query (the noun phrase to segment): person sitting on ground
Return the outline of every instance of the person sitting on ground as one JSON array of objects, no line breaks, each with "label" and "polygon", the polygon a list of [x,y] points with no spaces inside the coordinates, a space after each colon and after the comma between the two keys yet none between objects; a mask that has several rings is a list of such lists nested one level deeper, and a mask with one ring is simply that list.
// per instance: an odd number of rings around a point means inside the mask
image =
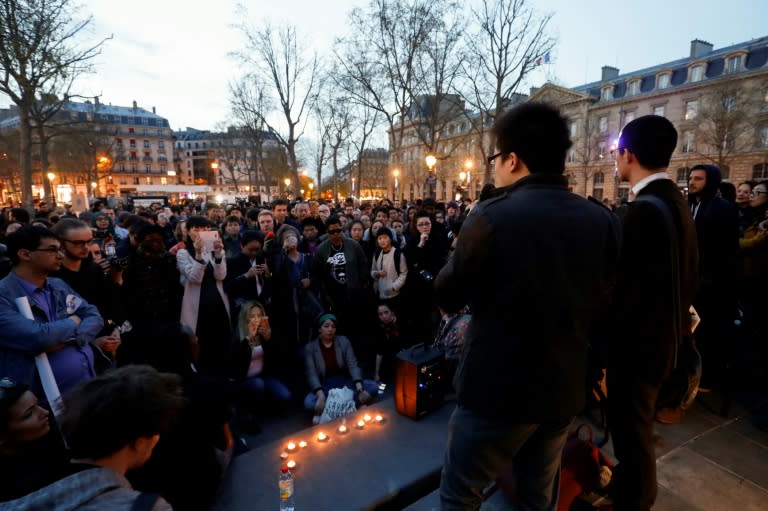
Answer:
[{"label": "person sitting on ground", "polygon": [[350,341],[344,336],[336,336],[337,317],[332,314],[324,314],[318,319],[319,335],[317,339],[307,344],[305,354],[307,381],[311,392],[305,397],[304,404],[306,409],[314,411],[316,415],[320,415],[325,407],[326,398],[330,389],[345,387],[355,390],[355,400],[358,405],[369,404],[378,393],[378,387],[375,381],[364,380]]},{"label": "person sitting on ground", "polygon": [[374,380],[378,383],[390,384],[394,379],[395,369],[395,354],[408,347],[411,343],[396,313],[388,303],[382,302],[377,306],[378,328],[374,336],[375,364]]},{"label": "person sitting on ground", "polygon": [[150,367],[135,365],[110,371],[79,386],[65,399],[66,406],[61,425],[73,458],[71,474],[22,498],[9,502],[10,509],[43,509],[57,511],[76,509],[80,511],[148,509],[155,511],[165,511],[173,509],[163,498],[134,491],[125,476],[126,472],[144,465],[150,457],[156,444],[184,403],[181,393],[180,378],[176,375],[161,373]]}]

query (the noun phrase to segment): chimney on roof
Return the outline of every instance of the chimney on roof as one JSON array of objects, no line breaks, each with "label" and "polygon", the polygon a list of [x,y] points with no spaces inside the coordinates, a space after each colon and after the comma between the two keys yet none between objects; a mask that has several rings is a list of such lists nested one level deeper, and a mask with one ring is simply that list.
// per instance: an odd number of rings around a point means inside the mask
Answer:
[{"label": "chimney on roof", "polygon": [[602,73],[601,74],[601,81],[606,82],[604,81],[612,80],[618,77],[619,73],[619,69],[615,67],[609,66],[603,66],[601,69]]},{"label": "chimney on roof", "polygon": [[690,51],[690,58],[697,58],[702,57],[712,52],[713,48],[713,44],[699,39],[691,40]]},{"label": "chimney on roof", "polygon": [[154,105],[152,108],[152,113],[155,114],[156,114],[156,109]]},{"label": "chimney on roof", "polygon": [[138,106],[137,108],[137,103],[134,99],[133,104],[133,109],[134,113],[136,113]]},{"label": "chimney on roof", "polygon": [[94,96],[94,103],[96,108],[98,108],[100,105],[99,98],[98,96]]}]

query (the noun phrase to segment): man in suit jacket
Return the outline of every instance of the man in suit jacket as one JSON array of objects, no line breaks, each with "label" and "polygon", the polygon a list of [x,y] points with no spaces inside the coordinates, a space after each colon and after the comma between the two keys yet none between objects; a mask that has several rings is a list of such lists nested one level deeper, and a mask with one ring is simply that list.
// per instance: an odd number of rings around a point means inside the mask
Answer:
[{"label": "man in suit jacket", "polygon": [[[675,240],[670,234],[667,218],[657,204],[635,199],[624,214],[622,241],[614,300],[612,339],[608,349],[607,372],[609,418],[618,465],[614,475],[613,495],[616,511],[651,509],[656,496],[656,484],[653,423],[660,384],[670,373],[674,365],[679,339],[690,332],[690,316],[688,312],[696,291],[698,281],[696,232],[688,206],[674,182],[668,177],[666,170],[677,142],[677,133],[671,122],[661,116],[644,116],[627,124],[620,135],[616,157],[616,166],[619,178],[630,183],[632,194],[637,198],[652,195],[664,202],[674,219]],[[675,276],[671,261],[672,243],[676,243],[679,260],[679,276]]]},{"label": "man in suit jacket", "polygon": [[495,162],[498,189],[494,197],[478,205],[464,223],[454,254],[434,282],[439,307],[451,314],[469,303],[473,314],[465,339],[464,353],[455,378],[458,405],[452,416],[440,491],[443,511],[476,509],[481,505],[483,489],[513,463],[517,475],[515,502],[526,509],[554,509],[557,501],[561,451],[574,416],[584,408],[588,333],[593,320],[610,295],[618,255],[619,221],[611,212],[570,192],[563,174],[566,152],[571,145],[566,122],[557,110],[543,103],[524,103],[499,118],[493,129],[497,152],[489,161]]}]

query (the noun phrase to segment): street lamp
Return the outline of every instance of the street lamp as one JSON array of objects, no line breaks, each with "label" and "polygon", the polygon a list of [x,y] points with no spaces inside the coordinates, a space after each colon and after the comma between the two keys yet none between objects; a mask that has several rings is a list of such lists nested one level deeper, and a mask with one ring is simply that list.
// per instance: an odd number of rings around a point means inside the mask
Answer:
[{"label": "street lamp", "polygon": [[353,177],[351,178],[352,186],[351,191],[351,195],[354,196],[355,192],[355,177]]},{"label": "street lamp", "polygon": [[313,196],[314,184],[313,182],[309,182],[308,184],[309,192],[309,198],[311,199]]},{"label": "street lamp", "polygon": [[395,199],[396,200],[398,195],[399,179],[400,172],[399,169],[395,169],[391,172],[394,178],[393,187],[393,199]]},{"label": "street lamp", "polygon": [[51,172],[47,172],[47,177],[49,184],[49,190],[50,192],[49,199],[54,205],[56,202],[56,197],[54,191],[53,182],[56,178],[56,177],[55,173]]},{"label": "street lamp", "polygon": [[285,178],[283,182],[284,182],[285,188],[286,197],[290,196],[289,195],[289,188],[291,184],[291,179],[289,178]]},{"label": "street lamp", "polygon": [[434,186],[436,182],[436,179],[433,175],[433,169],[437,162],[436,156],[429,154],[425,158],[425,162],[428,168],[428,174],[427,183],[429,186],[429,195],[431,198],[434,194]]}]

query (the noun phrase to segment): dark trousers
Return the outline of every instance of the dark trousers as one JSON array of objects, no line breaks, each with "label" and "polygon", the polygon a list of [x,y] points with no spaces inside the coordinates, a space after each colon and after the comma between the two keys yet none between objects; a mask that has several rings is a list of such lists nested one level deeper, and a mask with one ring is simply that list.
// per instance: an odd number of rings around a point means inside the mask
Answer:
[{"label": "dark trousers", "polygon": [[641,381],[624,368],[608,368],[606,372],[608,399],[608,423],[612,434],[615,455],[619,462],[614,473],[612,494],[615,511],[648,511],[653,506],[657,493],[655,445],[653,438],[653,427],[659,386]]}]

